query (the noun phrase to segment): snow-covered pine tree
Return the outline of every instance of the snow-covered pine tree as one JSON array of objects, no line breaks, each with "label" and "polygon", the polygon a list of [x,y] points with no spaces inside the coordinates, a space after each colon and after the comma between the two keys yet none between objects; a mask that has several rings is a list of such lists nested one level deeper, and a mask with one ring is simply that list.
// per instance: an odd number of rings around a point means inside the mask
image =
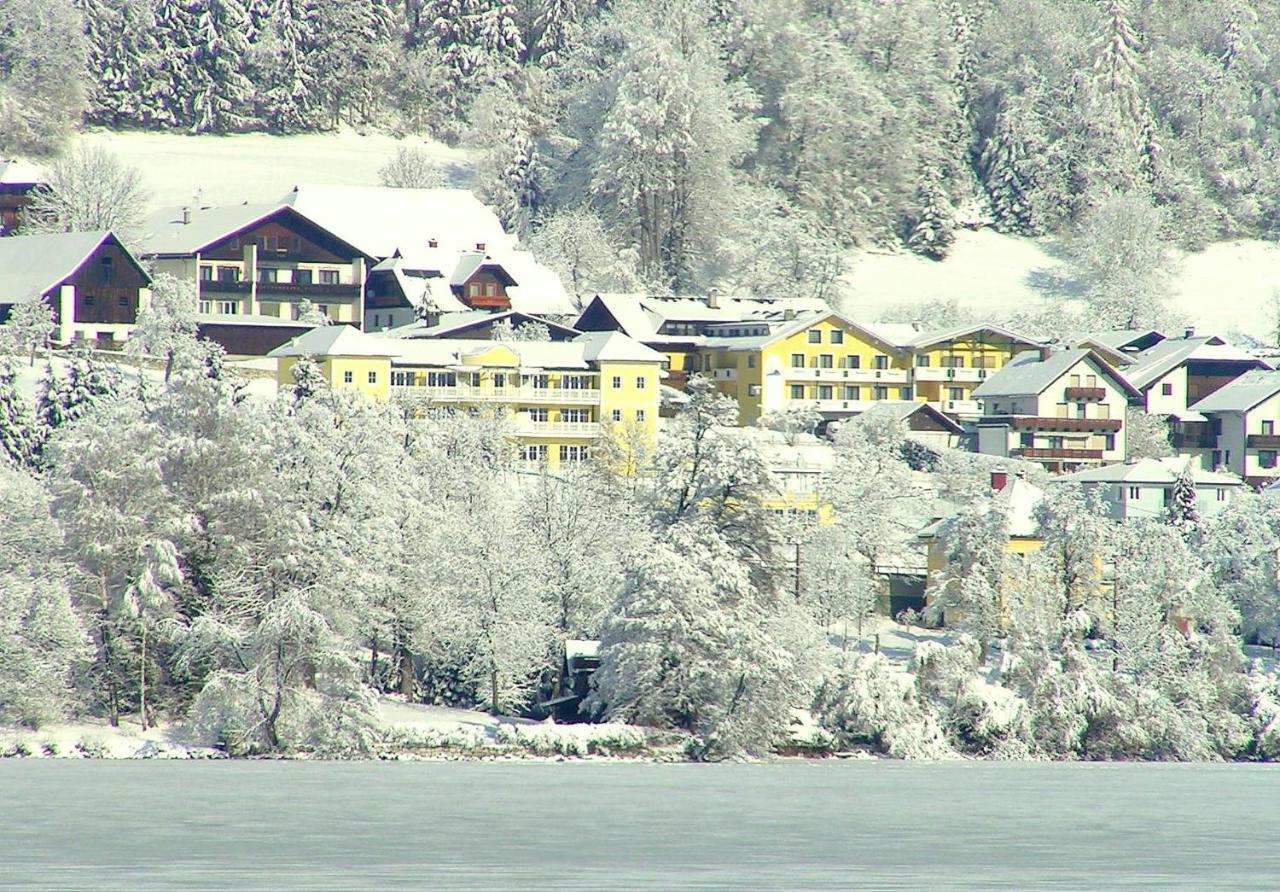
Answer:
[{"label": "snow-covered pine tree", "polygon": [[8,464],[22,468],[30,467],[33,463],[35,447],[35,422],[29,406],[18,391],[16,385],[17,370],[10,361],[0,358],[0,464]]},{"label": "snow-covered pine tree", "polygon": [[1009,93],[1002,101],[996,118],[994,131],[984,144],[979,164],[979,169],[995,215],[996,225],[999,230],[1023,235],[1034,235],[1038,231],[1031,195],[1035,187],[1029,150],[1025,136],[1020,127],[1021,118],[1030,112],[1025,105],[1025,97]]},{"label": "snow-covered pine tree", "polygon": [[907,239],[907,245],[913,252],[935,260],[944,259],[954,242],[955,211],[947,197],[940,172],[935,169],[927,170],[917,193],[917,208],[912,226]]},{"label": "snow-covered pine tree", "polygon": [[198,300],[195,284],[168,274],[160,274],[153,279],[151,298],[139,314],[135,329],[129,338],[126,349],[132,354],[165,358],[164,381],[168,381],[172,372],[175,357],[179,350],[193,348],[197,333],[196,316]]},{"label": "snow-covered pine tree", "polygon": [[42,299],[21,302],[12,307],[8,317],[0,328],[0,349],[17,353],[29,353],[29,364],[34,367],[37,350],[45,346],[56,330],[54,309]]},{"label": "snow-covered pine tree", "polygon": [[192,56],[190,108],[191,112],[190,128],[193,133],[225,133],[243,129],[252,122],[246,111],[251,108],[252,86],[244,72],[247,64],[249,19],[241,0],[187,0],[186,8],[188,15],[194,16],[196,24]]},{"label": "snow-covered pine tree", "polygon": [[92,408],[117,391],[117,382],[114,374],[100,365],[90,348],[78,343],[71,352],[65,377],[59,373],[52,361],[47,363],[44,375],[38,385],[36,415],[42,438],[46,438],[58,429],[86,415]]},{"label": "snow-covered pine tree", "polygon": [[315,48],[319,0],[272,0],[267,6],[259,24],[259,35],[253,49],[257,113],[269,129],[280,132],[289,132],[308,129],[321,123],[312,54]]},{"label": "snow-covered pine tree", "polygon": [[470,103],[480,88],[503,78],[513,71],[526,49],[517,22],[517,9],[507,0],[429,0],[421,7],[420,22],[425,31],[418,39],[438,52],[445,79],[444,102],[456,133],[461,130]]},{"label": "snow-covered pine tree", "polygon": [[581,0],[538,0],[533,27],[534,35],[529,57],[544,67],[554,67],[561,62],[581,30],[585,16]]},{"label": "snow-covered pine tree", "polygon": [[1197,532],[1200,521],[1200,515],[1197,505],[1197,491],[1194,471],[1189,461],[1183,468],[1173,484],[1168,511],[1168,522],[1182,532],[1184,536],[1192,536]]},{"label": "snow-covered pine tree", "polygon": [[292,387],[293,401],[300,403],[313,397],[327,389],[327,383],[317,363],[311,357],[300,357],[290,370],[294,383]]}]

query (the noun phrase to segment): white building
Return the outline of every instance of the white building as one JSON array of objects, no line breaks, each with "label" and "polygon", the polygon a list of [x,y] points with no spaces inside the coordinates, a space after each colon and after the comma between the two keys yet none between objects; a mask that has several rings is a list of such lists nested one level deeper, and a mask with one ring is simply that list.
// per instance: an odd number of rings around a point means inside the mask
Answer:
[{"label": "white building", "polygon": [[[1188,459],[1180,457],[1162,459],[1145,459],[1088,469],[1058,478],[1063,481],[1080,483],[1086,490],[1096,490],[1111,517],[1119,520],[1140,519],[1161,519],[1167,517],[1174,484],[1188,464]],[[1197,509],[1203,519],[1222,511],[1243,488],[1243,481],[1237,476],[1205,470],[1192,464],[1192,470],[1197,496]]]}]

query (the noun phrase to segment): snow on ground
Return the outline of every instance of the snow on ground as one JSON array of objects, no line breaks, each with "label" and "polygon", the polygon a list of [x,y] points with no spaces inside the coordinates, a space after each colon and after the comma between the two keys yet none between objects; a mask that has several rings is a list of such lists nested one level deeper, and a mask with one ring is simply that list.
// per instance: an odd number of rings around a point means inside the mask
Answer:
[{"label": "snow on ground", "polygon": [[456,179],[465,177],[470,163],[465,151],[418,139],[400,139],[380,133],[361,134],[350,130],[334,133],[280,136],[258,133],[227,135],[191,135],[180,132],[118,132],[91,129],[77,138],[83,144],[101,146],[121,157],[123,161],[141,171],[153,208],[191,204],[198,189],[202,205],[219,205],[274,201],[300,183],[348,185],[378,185],[378,171],[400,145],[423,147]]},{"label": "snow on ground", "polygon": [[[857,318],[873,320],[889,308],[901,305],[956,299],[964,306],[1003,313],[1033,308],[1048,301],[1046,295],[1074,293],[1061,287],[1066,268],[1050,240],[1036,240],[983,230],[960,230],[953,250],[945,261],[935,262],[904,251],[871,250],[854,253],[850,265],[847,309]],[[1177,255],[1171,303],[1205,331],[1263,334],[1274,327],[1270,322],[1270,302],[1280,286],[1280,245],[1256,239],[1217,243],[1200,252]]]},{"label": "snow on ground", "polygon": [[33,758],[100,758],[117,759],[140,758],[201,758],[220,757],[218,751],[187,742],[180,726],[174,723],[163,723],[158,727],[143,730],[135,720],[123,719],[118,727],[112,727],[104,719],[86,719],[81,721],[50,724],[35,730],[16,728],[0,728],[0,756],[21,756]]},{"label": "snow on ground", "polygon": [[[275,360],[261,359],[227,360],[226,368],[233,371],[241,370],[246,393],[250,396],[269,400],[276,397]],[[148,360],[140,367],[137,360],[129,356],[104,352],[95,354],[95,358],[116,369],[126,382],[136,381],[141,374],[157,387],[163,384],[163,368],[161,360]],[[18,392],[34,405],[39,381],[43,375],[48,358],[43,351],[32,366],[28,355],[13,357],[18,374],[16,384]],[[69,364],[64,355],[54,354],[51,360],[60,373],[65,374]]]}]

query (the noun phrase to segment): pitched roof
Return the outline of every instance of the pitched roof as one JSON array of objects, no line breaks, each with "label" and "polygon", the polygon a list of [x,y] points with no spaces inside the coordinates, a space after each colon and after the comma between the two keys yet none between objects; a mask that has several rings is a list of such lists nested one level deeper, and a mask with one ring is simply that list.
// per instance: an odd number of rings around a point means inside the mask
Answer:
[{"label": "pitched roof", "polygon": [[1081,333],[1073,337],[1072,341],[1092,341],[1116,351],[1120,351],[1137,346],[1146,341],[1150,341],[1154,344],[1167,337],[1161,332],[1154,329],[1135,329],[1133,330],[1118,330]]},{"label": "pitched roof", "polygon": [[36,185],[44,182],[44,175],[40,169],[30,163],[14,160],[0,160],[0,184],[19,185]]},{"label": "pitched roof", "polygon": [[[1044,490],[1020,477],[1011,476],[1008,485],[1002,490],[980,504],[977,509],[984,514],[999,506],[1006,514],[1008,535],[1018,538],[1041,538],[1042,532],[1037,510],[1044,496]],[[917,535],[922,538],[941,538],[946,536],[958,522],[959,514],[952,515],[935,520],[919,531]]]},{"label": "pitched roof", "polygon": [[394,345],[383,350],[394,350],[397,364],[449,367],[499,348],[507,350],[516,356],[521,368],[586,369],[591,362],[645,362],[660,363],[666,359],[663,355],[618,332],[589,332],[567,341],[522,341],[498,342],[450,338],[425,338],[399,339],[392,337],[370,338],[380,343]]},{"label": "pitched roof", "polygon": [[701,323],[708,325],[767,320],[782,323],[788,311],[809,314],[829,311],[827,304],[818,298],[789,298],[719,297],[713,307],[711,297],[683,296],[660,296],[639,294],[599,293],[591,300],[605,307],[626,334],[647,341],[700,343],[698,335],[672,335],[658,332],[665,322]]},{"label": "pitched roof", "polygon": [[24,302],[46,294],[75,272],[104,242],[115,238],[108,231],[68,233],[46,233],[0,238],[0,303]]},{"label": "pitched roof", "polygon": [[[1131,462],[1117,463],[1079,471],[1054,479],[1084,483],[1098,483],[1172,485],[1191,461],[1188,457],[1172,457],[1161,459],[1143,459]],[[1192,462],[1191,467],[1195,483],[1199,486],[1240,486],[1244,483],[1237,476],[1209,471],[1197,467]]]},{"label": "pitched roof", "polygon": [[772,329],[769,334],[744,337],[729,337],[707,338],[707,344],[722,349],[734,350],[757,349],[783,340],[807,329],[824,320],[834,319],[870,341],[878,343],[892,351],[903,349],[873,327],[859,323],[836,311],[828,309],[800,316],[793,320],[783,322]]},{"label": "pitched roof", "polygon": [[[193,254],[231,235],[265,219],[283,208],[282,204],[246,204],[219,207],[189,208],[185,210],[180,207],[164,208],[148,216],[144,222],[141,250],[144,255],[158,255],[165,256]],[[184,213],[189,214],[189,222],[184,222]]]},{"label": "pitched roof", "polygon": [[873,417],[877,414],[890,416],[901,422],[907,423],[914,415],[925,415],[952,433],[959,434],[964,433],[964,428],[940,410],[926,402],[899,400],[884,400],[880,401],[849,401],[850,410],[853,414],[849,423],[856,423],[861,419]]},{"label": "pitched roof", "polygon": [[1186,362],[1192,360],[1239,363],[1262,368],[1268,367],[1267,363],[1240,349],[1227,344],[1217,336],[1198,336],[1186,338],[1172,338],[1166,339],[1136,356],[1134,363],[1125,370],[1124,374],[1133,385],[1141,390],[1145,390],[1169,372]]},{"label": "pitched roof", "polygon": [[1193,411],[1205,413],[1224,412],[1246,412],[1280,392],[1280,371],[1257,369],[1253,369],[1240,376],[1199,401],[1189,408]]},{"label": "pitched roof", "polygon": [[1001,337],[1032,346],[1040,346],[1042,342],[996,325],[986,324],[972,324],[942,329],[924,330],[903,345],[916,349],[956,339],[982,331],[991,332]]},{"label": "pitched roof", "polygon": [[1053,351],[1046,359],[1041,359],[1040,351],[1027,351],[1016,356],[973,391],[973,396],[978,399],[1038,395],[1064,375],[1079,362],[1087,360],[1094,362],[1102,372],[1113,380],[1116,385],[1130,397],[1135,397],[1140,395],[1127,380],[1108,364],[1094,351],[1083,348]]},{"label": "pitched roof", "polygon": [[594,361],[635,362],[662,362],[667,359],[664,355],[619,332],[586,332],[573,339],[570,343],[582,344],[585,358]]},{"label": "pitched roof", "polygon": [[324,326],[317,326],[270,351],[267,355],[274,358],[300,356],[348,356],[389,357],[399,355],[400,345],[392,339],[376,338],[344,323]]},{"label": "pitched roof", "polygon": [[481,327],[487,328],[502,321],[509,320],[517,327],[530,323],[544,324],[554,335],[575,336],[581,333],[570,327],[515,310],[496,312],[481,310],[464,311],[442,314],[437,323],[429,326],[420,320],[377,333],[378,336],[402,338],[424,338],[459,337],[458,333]]}]

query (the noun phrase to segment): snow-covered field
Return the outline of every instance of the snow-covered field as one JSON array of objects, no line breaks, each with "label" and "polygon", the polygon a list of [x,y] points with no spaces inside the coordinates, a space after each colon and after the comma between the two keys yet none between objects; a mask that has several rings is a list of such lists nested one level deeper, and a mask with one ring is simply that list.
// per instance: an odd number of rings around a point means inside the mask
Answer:
[{"label": "snow-covered field", "polygon": [[464,175],[470,161],[463,151],[420,139],[399,139],[385,134],[344,131],[338,133],[277,136],[259,133],[230,135],[189,135],[179,131],[166,133],[90,130],[78,138],[84,143],[104,147],[141,171],[154,208],[192,203],[198,189],[201,203],[208,205],[274,201],[298,184],[378,185],[378,171],[400,145],[423,147],[455,176]]},{"label": "snow-covered field", "polygon": [[[857,318],[873,320],[887,309],[900,305],[955,299],[967,307],[986,308],[1002,313],[1031,309],[1044,302],[1065,270],[1061,258],[1054,255],[1052,242],[1005,235],[989,230],[962,230],[949,257],[938,263],[907,252],[867,251],[856,253],[851,262],[848,310]],[[1201,329],[1225,334],[1236,331],[1260,334],[1269,330],[1270,303],[1280,286],[1280,244],[1255,240],[1241,240],[1215,244],[1201,252],[1177,255],[1171,303]]]}]

